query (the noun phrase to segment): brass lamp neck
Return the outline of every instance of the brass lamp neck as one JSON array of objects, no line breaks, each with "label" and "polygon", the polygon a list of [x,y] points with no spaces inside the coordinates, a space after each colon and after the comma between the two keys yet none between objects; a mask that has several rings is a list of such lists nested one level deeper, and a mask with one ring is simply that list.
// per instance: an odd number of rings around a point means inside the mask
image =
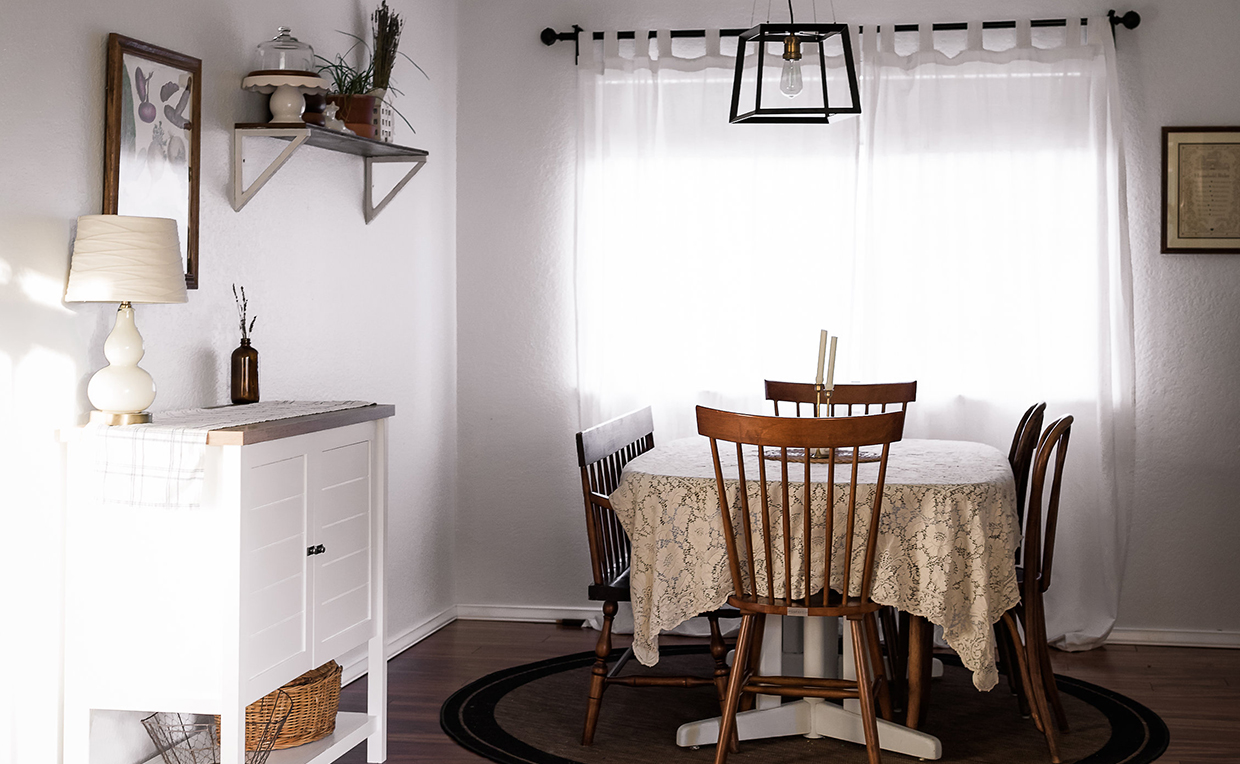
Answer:
[{"label": "brass lamp neck", "polygon": [[785,50],[782,56],[784,60],[793,61],[800,61],[802,57],[799,38],[795,35],[789,34],[784,39]]}]

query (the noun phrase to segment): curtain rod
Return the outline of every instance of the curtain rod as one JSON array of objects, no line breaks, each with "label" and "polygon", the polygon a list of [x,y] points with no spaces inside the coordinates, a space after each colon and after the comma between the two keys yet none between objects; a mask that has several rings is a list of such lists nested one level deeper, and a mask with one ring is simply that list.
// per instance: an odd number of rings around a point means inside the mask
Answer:
[{"label": "curtain rod", "polygon": [[[583,28],[573,24],[572,31],[558,32],[549,26],[540,33],[540,40],[549,47],[559,41],[572,40],[577,46]],[[1135,11],[1129,11],[1121,15],[1117,14],[1113,9],[1107,13],[1114,34],[1116,26],[1121,25],[1128,29],[1135,29],[1140,23],[1140,15]],[[950,23],[936,23],[932,25],[932,31],[966,31],[969,25],[963,21]],[[695,29],[687,30],[670,30],[671,38],[704,38],[707,30]],[[1031,20],[1031,26],[1037,28],[1067,26],[1067,18]],[[1016,27],[1016,20],[1008,21],[988,21],[982,23],[982,29],[1007,29]],[[896,32],[912,32],[920,30],[919,24],[898,24],[893,27]],[[720,36],[738,36],[748,30],[744,29],[720,29]],[[616,32],[617,39],[634,39],[636,32],[630,30]],[[595,32],[590,36],[595,40],[603,40],[604,32]],[[652,30],[648,34],[649,39],[655,39],[658,33]],[[1081,22],[1086,23],[1088,19],[1082,18]],[[875,28],[881,30],[881,26]]]}]

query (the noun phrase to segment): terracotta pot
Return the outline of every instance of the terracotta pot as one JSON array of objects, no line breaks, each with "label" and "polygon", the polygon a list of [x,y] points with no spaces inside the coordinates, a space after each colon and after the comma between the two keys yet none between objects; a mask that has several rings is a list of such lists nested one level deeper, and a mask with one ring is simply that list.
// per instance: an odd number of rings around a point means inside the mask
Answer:
[{"label": "terracotta pot", "polygon": [[374,132],[372,117],[376,104],[376,97],[369,95],[343,95],[333,94],[326,97],[328,103],[336,103],[339,107],[337,117],[359,136],[373,138]]}]

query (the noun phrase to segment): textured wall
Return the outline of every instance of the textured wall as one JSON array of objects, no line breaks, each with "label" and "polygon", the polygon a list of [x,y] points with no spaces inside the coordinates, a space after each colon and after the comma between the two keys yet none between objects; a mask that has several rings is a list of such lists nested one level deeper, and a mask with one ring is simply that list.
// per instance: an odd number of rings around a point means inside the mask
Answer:
[{"label": "textured wall", "polygon": [[[261,97],[239,90],[240,79],[251,69],[253,47],[283,24],[328,57],[351,43],[335,29],[363,33],[376,0],[249,3],[238,0],[127,0],[109,3],[56,0],[40,3],[5,3],[0,12],[1,103],[22,103],[19,115],[0,120],[0,438],[4,528],[3,632],[16,643],[1,651],[18,670],[3,682],[22,689],[22,702],[0,717],[0,761],[56,761],[59,646],[61,464],[54,429],[79,422],[90,407],[84,392],[91,372],[103,365],[102,344],[113,323],[114,304],[61,304],[75,216],[101,211],[105,38],[112,30],[203,59],[200,287],[184,305],[137,306],[137,319],[148,349],[143,363],[158,383],[155,410],[228,403],[228,356],[238,340],[231,283],[244,284],[249,296],[264,399],[368,399],[397,405],[390,433],[389,637],[398,638],[455,603],[451,575],[456,442],[455,158],[456,152],[456,6],[446,0],[389,0],[408,21],[401,47],[428,71],[429,82],[406,64],[396,68],[400,107],[418,129],[416,136],[400,125],[398,141],[428,149],[432,160],[372,225],[362,219],[362,160],[306,147],[238,214],[229,205],[231,124],[267,118]],[[96,714],[96,762],[136,761],[147,743],[133,715]],[[13,613],[25,629],[8,628]]]},{"label": "textured wall", "polygon": [[[458,280],[461,461],[466,465],[492,465],[460,483],[458,597],[463,605],[583,607],[588,564],[571,436],[579,424],[575,391],[573,275],[574,121],[575,81],[570,44],[543,48],[536,35],[545,25],[566,31],[574,22],[592,29],[735,27],[750,23],[750,2],[600,2],[476,0],[462,8],[461,24],[492,43],[485,58],[464,50],[461,58]],[[1166,124],[1240,124],[1240,60],[1230,39],[1240,32],[1240,5],[1230,0],[1148,1],[1131,5],[1144,17],[1137,31],[1119,30],[1118,57],[1126,120],[1138,362],[1138,459],[1129,562],[1119,626],[1130,629],[1227,631],[1240,640],[1240,610],[1216,605],[1230,600],[1240,581],[1240,566],[1229,548],[1240,527],[1234,508],[1240,463],[1234,432],[1240,406],[1233,382],[1240,370],[1236,336],[1240,259],[1234,256],[1165,256],[1159,254],[1159,129]],[[910,0],[836,0],[837,17],[857,24],[1106,14],[1107,2],[955,0],[928,5]],[[477,559],[503,561],[504,577],[471,561]]]}]

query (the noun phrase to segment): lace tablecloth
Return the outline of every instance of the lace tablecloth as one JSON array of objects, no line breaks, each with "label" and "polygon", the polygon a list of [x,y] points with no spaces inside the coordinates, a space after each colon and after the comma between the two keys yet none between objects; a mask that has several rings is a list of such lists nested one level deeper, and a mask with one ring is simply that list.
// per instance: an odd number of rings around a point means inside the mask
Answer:
[{"label": "lace tablecloth", "polygon": [[[964,441],[907,440],[892,444],[878,538],[872,598],[943,626],[944,638],[971,671],[976,688],[989,691],[997,682],[992,625],[1020,599],[1013,562],[1019,536],[1013,476],[1005,456],[989,445]],[[722,607],[733,590],[708,439],[696,436],[661,445],[630,462],[610,499],[632,542],[630,583],[634,621],[634,653],[645,666],[658,662],[658,634],[702,612]],[[825,481],[812,491],[811,504],[825,506],[827,464],[812,466],[813,481]],[[877,463],[860,465],[860,481],[875,484]],[[747,475],[757,475],[757,450],[746,454]],[[842,517],[847,491],[835,490],[837,517]],[[725,464],[735,464],[735,448],[720,448]],[[847,481],[851,467],[837,468],[836,482]],[[812,559],[822,560],[820,538]],[[841,558],[843,536],[833,540]]]}]

